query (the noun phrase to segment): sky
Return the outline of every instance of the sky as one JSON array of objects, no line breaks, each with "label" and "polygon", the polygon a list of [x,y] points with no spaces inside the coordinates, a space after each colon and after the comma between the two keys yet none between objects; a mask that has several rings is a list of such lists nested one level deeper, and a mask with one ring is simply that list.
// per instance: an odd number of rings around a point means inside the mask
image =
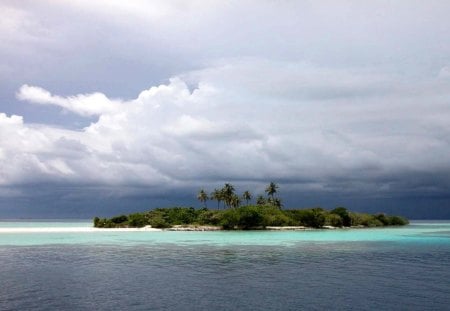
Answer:
[{"label": "sky", "polygon": [[170,0],[140,1],[98,0],[58,1],[4,1],[0,2],[0,205],[0,218],[89,218],[177,205],[200,206],[195,194],[202,188],[211,191],[229,181],[241,193],[248,190],[255,195],[262,194],[269,181],[276,182],[285,207],[347,207],[355,211],[395,213],[412,218],[450,218],[450,39],[450,1],[316,1],[186,1]]}]

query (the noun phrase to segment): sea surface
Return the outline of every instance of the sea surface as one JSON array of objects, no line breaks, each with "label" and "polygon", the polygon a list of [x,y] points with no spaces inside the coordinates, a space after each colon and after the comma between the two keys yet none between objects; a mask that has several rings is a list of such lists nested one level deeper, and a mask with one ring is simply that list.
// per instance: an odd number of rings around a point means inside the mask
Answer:
[{"label": "sea surface", "polygon": [[92,231],[90,222],[50,221],[0,221],[0,310],[450,310],[450,221],[413,221],[410,226],[390,228],[275,232],[259,231],[213,232],[138,232]]}]

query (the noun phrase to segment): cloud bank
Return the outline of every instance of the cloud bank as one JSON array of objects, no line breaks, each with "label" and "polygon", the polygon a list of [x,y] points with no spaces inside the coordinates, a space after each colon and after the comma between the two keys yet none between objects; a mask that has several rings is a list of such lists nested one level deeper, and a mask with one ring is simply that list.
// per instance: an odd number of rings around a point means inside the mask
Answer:
[{"label": "cloud bank", "polygon": [[269,180],[280,182],[286,206],[322,205],[327,196],[331,204],[367,207],[369,198],[386,199],[393,206],[402,198],[408,198],[407,205],[428,207],[430,203],[450,209],[449,165],[446,161],[449,151],[450,18],[450,2],[440,1],[313,1],[234,1],[218,2],[165,0],[127,2],[99,0],[68,2],[3,0],[0,5],[3,14],[0,24],[0,213],[24,206],[23,216],[52,204],[55,211],[72,209],[75,216],[86,204],[87,209],[102,203],[105,196],[120,204],[145,208],[159,204],[159,199],[177,199],[180,205],[193,204],[198,187],[212,188],[230,182],[259,194]]},{"label": "cloud bank", "polygon": [[447,195],[450,182],[450,165],[447,158],[450,153],[450,114],[448,81],[436,72],[435,78],[405,83],[400,75],[366,70],[347,71],[325,68],[305,63],[287,63],[258,59],[232,61],[174,77],[167,83],[144,90],[133,100],[113,100],[101,93],[83,94],[66,97],[57,96],[39,87],[24,85],[18,90],[17,97],[32,104],[53,105],[82,116],[99,116],[96,120],[81,130],[72,130],[39,124],[26,124],[20,116],[0,114],[0,167],[0,185],[7,186],[40,183],[152,187],[159,189],[166,187],[185,188],[219,184],[231,180],[252,185],[257,191],[269,180],[279,181],[291,190],[330,193],[349,193],[372,196],[395,196],[415,191],[429,195]]}]

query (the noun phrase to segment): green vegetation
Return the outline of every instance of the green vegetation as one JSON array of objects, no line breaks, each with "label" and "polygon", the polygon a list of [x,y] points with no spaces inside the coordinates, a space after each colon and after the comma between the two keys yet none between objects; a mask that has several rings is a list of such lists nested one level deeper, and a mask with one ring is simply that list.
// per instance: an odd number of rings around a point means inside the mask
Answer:
[{"label": "green vegetation", "polygon": [[328,211],[321,208],[299,209],[281,210],[276,207],[267,205],[249,205],[223,210],[212,210],[205,208],[198,209],[181,207],[167,208],[160,208],[146,212],[118,216],[108,219],[99,219],[97,216],[94,220],[94,226],[101,228],[114,228],[143,227],[149,225],[154,228],[169,228],[176,225],[219,226],[226,230],[235,229],[263,229],[269,226],[301,226],[315,228],[323,228],[324,226],[343,227],[353,227],[357,226],[370,227],[376,227],[408,224],[407,220],[398,216],[389,216],[382,214],[372,215],[368,214],[351,212],[341,206],[338,213],[334,210]]},{"label": "green vegetation", "polygon": [[[250,191],[245,191],[242,196],[238,196],[233,185],[227,184],[221,189],[215,189],[209,197],[202,188],[196,198],[205,206],[199,209],[188,207],[158,208],[147,212],[116,216],[109,219],[94,218],[94,226],[101,228],[121,228],[150,226],[154,228],[168,228],[178,225],[191,226],[218,226],[226,230],[240,229],[244,230],[253,229],[264,229],[270,226],[298,226],[314,228],[322,228],[326,226],[339,227],[373,227],[405,225],[409,223],[407,219],[397,216],[390,216],[383,214],[370,215],[370,214],[352,212],[343,207],[338,207],[330,211],[320,208],[296,209],[282,210],[281,199],[275,196],[279,187],[273,181],[265,190],[268,196],[258,195],[255,205],[248,205],[252,198]],[[208,199],[217,200],[217,209],[212,210],[205,207]],[[246,206],[241,206],[241,198],[247,202]],[[224,208],[220,209],[223,201]]]}]

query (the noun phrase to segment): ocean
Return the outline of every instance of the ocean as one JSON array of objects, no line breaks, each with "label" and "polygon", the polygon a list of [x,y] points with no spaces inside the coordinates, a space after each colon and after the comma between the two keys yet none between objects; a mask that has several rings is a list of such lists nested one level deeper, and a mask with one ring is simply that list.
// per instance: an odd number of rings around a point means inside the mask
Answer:
[{"label": "ocean", "polygon": [[210,232],[126,232],[91,230],[92,222],[48,221],[2,221],[0,225],[0,310],[450,310],[450,221],[413,221],[409,226],[394,228],[272,232],[262,231]]}]

